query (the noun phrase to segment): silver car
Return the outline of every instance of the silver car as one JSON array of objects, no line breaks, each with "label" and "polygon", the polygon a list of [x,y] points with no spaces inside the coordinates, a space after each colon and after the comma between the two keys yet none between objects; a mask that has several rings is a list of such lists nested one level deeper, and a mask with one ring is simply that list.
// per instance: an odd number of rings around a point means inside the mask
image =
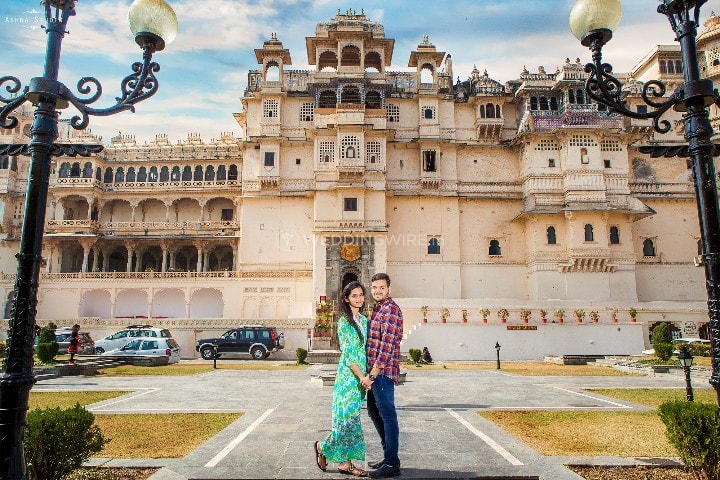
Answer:
[{"label": "silver car", "polygon": [[107,351],[101,355],[106,356],[126,356],[130,355],[145,356],[168,356],[168,364],[180,362],[181,349],[177,342],[172,338],[140,338],[132,340],[121,348]]},{"label": "silver car", "polygon": [[96,354],[100,355],[107,351],[118,349],[124,346],[135,339],[143,337],[156,338],[172,338],[172,335],[168,329],[156,328],[149,325],[131,325],[131,326],[99,340],[95,341],[94,348]]}]

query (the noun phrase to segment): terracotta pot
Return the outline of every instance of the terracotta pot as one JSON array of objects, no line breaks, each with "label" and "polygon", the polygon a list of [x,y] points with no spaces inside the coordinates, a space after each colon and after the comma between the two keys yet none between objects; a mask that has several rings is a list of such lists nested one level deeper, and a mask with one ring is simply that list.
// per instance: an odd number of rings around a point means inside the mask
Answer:
[{"label": "terracotta pot", "polygon": [[528,319],[526,318],[524,318],[523,321],[523,323],[527,324],[528,323]]},{"label": "terracotta pot", "polygon": [[501,318],[501,323],[505,324],[507,320],[506,318]]},{"label": "terracotta pot", "polygon": [[441,317],[441,323],[444,323],[442,324],[446,323],[446,319],[445,317]]},{"label": "terracotta pot", "polygon": [[462,317],[462,323],[467,323],[468,319],[467,321],[467,317]]},{"label": "terracotta pot", "polygon": [[614,316],[612,317],[611,318],[612,323],[617,323],[617,318]]},{"label": "terracotta pot", "polygon": [[482,322],[483,324],[487,324],[487,318],[485,317],[483,317]]},{"label": "terracotta pot", "polygon": [[547,319],[544,317],[541,318],[541,323],[543,324],[547,324]]},{"label": "terracotta pot", "polygon": [[599,321],[599,319],[598,318],[594,318],[593,321],[593,323],[598,323]]},{"label": "terracotta pot", "polygon": [[583,322],[582,318],[579,317],[575,320],[577,320],[577,323],[581,323]]},{"label": "terracotta pot", "polygon": [[427,323],[427,318],[423,318],[422,321],[422,323]]},{"label": "terracotta pot", "polygon": [[558,323],[562,324],[564,323],[564,319],[562,318],[558,318]]},{"label": "terracotta pot", "polygon": [[631,317],[630,320],[631,323],[635,323],[636,322],[636,318],[635,317]]}]

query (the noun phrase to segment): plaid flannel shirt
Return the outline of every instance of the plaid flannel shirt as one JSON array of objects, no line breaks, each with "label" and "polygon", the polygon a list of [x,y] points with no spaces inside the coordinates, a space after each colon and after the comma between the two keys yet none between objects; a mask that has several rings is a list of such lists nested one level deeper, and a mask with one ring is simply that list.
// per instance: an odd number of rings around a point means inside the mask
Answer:
[{"label": "plaid flannel shirt", "polygon": [[400,371],[399,361],[400,353],[400,344],[403,333],[403,316],[400,308],[390,297],[374,306],[369,326],[367,345],[368,371],[373,368],[381,369],[381,373],[397,383]]}]

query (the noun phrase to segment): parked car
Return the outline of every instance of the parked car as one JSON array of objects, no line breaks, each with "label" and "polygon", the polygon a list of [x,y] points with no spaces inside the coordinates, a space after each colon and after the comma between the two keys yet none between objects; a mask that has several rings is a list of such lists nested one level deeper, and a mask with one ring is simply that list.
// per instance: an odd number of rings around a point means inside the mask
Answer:
[{"label": "parked car", "polygon": [[[72,327],[63,327],[55,330],[55,334],[56,340],[59,346],[58,354],[67,354],[68,348],[70,344],[70,340],[72,335]],[[89,333],[85,332],[79,332],[80,347],[78,353],[81,355],[91,355],[95,353],[94,342]]]},{"label": "parked car", "polygon": [[168,364],[180,362],[181,349],[177,342],[172,338],[156,337],[158,338],[139,338],[130,340],[130,342],[120,348],[108,351],[102,354],[104,356],[125,356],[129,355],[150,356],[168,356]]},{"label": "parked car", "polygon": [[121,348],[136,338],[146,337],[153,338],[173,338],[169,330],[165,329],[152,327],[151,325],[130,325],[124,329],[95,342],[95,353],[100,355],[107,351]]},{"label": "parked car", "polygon": [[241,326],[224,332],[220,337],[197,340],[196,349],[204,360],[212,360],[217,354],[217,359],[223,355],[249,354],[254,359],[259,360],[267,358],[270,354],[284,348],[285,342],[283,333],[278,334],[274,327],[251,326]]}]

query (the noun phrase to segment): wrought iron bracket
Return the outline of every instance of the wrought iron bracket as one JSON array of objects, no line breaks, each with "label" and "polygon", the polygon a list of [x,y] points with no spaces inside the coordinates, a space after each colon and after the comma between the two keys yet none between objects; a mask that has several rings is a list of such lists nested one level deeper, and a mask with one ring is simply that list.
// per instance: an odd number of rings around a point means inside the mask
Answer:
[{"label": "wrought iron bracket", "polygon": [[[53,157],[58,157],[63,156],[74,157],[78,156],[83,157],[89,157],[104,150],[104,146],[100,144],[81,144],[59,143],[54,143],[49,153]],[[4,155],[17,156],[17,155],[30,156],[31,152],[28,144],[0,144],[0,155]]]},{"label": "wrought iron bracket", "polygon": [[[651,145],[649,146],[642,146],[638,147],[638,151],[644,154],[648,154],[653,158],[665,157],[670,158],[676,157],[687,158],[691,157],[688,145]],[[712,156],[720,156],[720,144],[713,144]]]}]

